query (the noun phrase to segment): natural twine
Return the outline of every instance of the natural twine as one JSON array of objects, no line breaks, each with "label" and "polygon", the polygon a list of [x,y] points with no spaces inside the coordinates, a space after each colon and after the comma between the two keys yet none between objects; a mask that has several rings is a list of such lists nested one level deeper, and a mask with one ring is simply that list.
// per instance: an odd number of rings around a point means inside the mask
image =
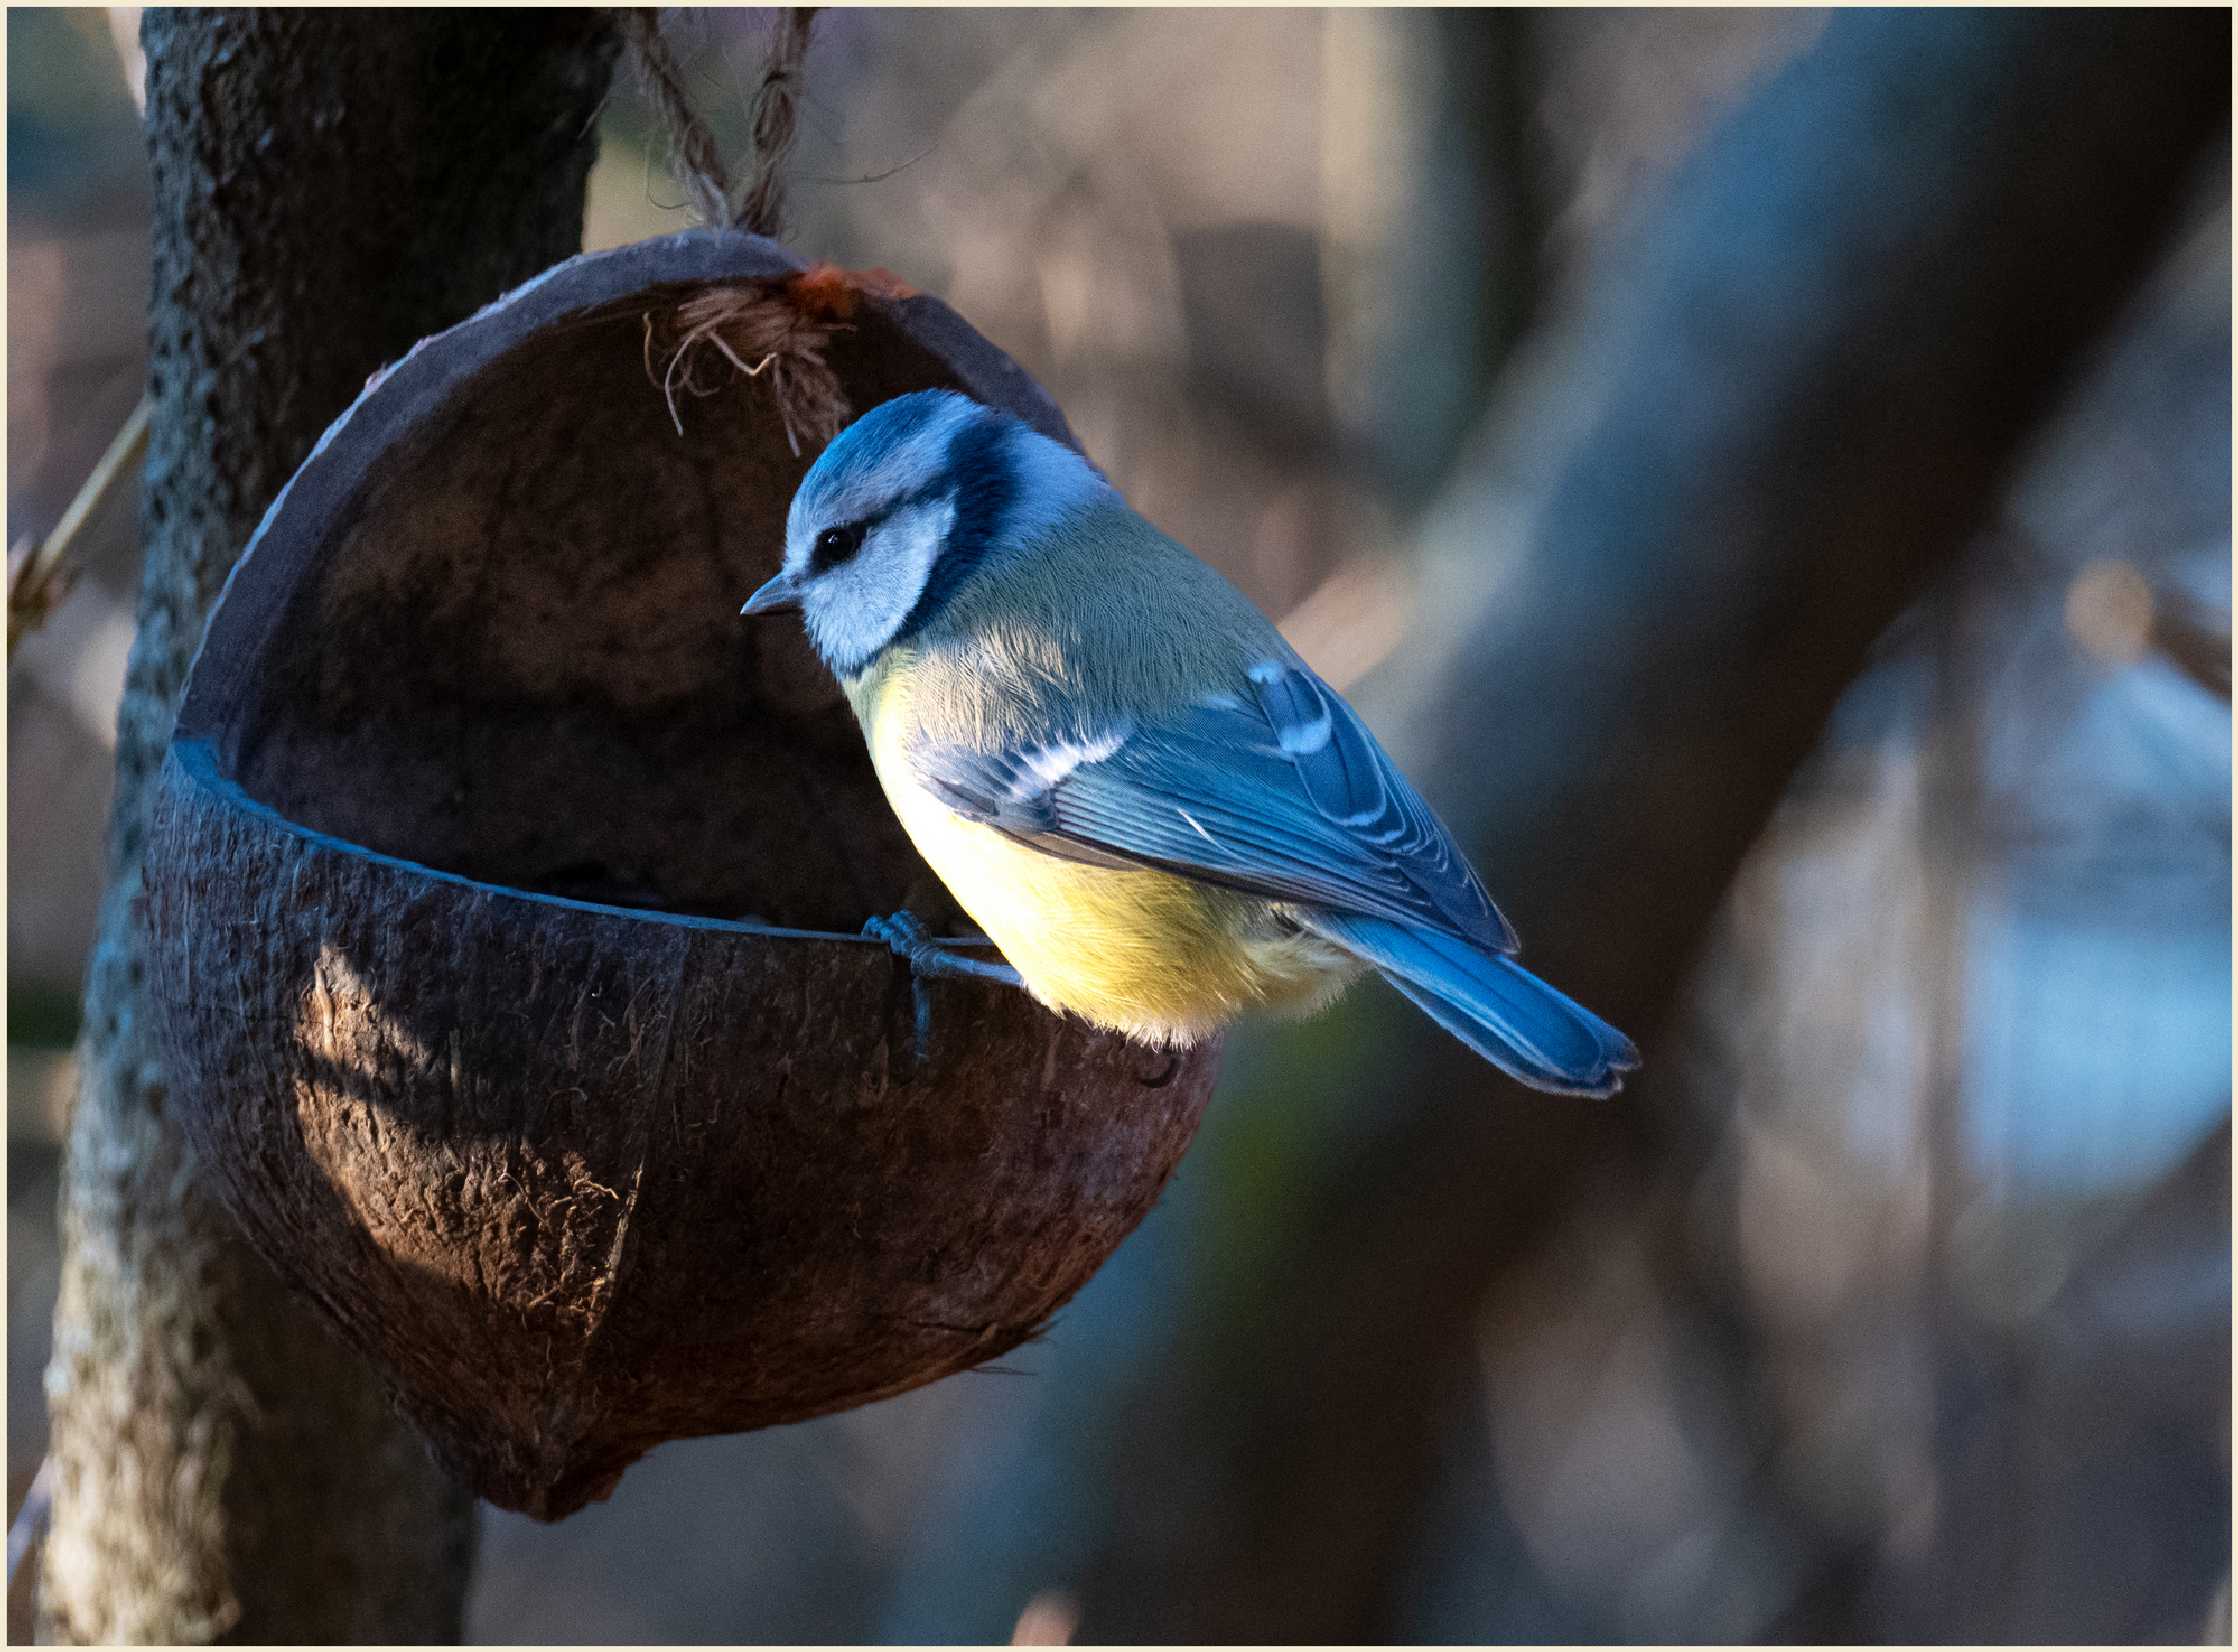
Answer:
[{"label": "natural twine", "polygon": [[669,135],[674,169],[704,221],[774,238],[781,236],[786,203],[785,166],[798,133],[798,87],[818,7],[789,7],[779,13],[767,62],[750,106],[751,179],[743,191],[735,190],[712,132],[691,104],[681,69],[661,34],[658,8],[629,8],[622,14],[636,50],[646,91],[659,111]]},{"label": "natural twine", "polygon": [[777,23],[768,62],[751,106],[750,139],[755,160],[755,176],[739,212],[739,221],[756,232],[776,238],[781,232],[786,208],[785,165],[798,135],[797,91],[818,7],[788,7]]},{"label": "natural twine", "polygon": [[[790,450],[825,443],[851,416],[851,407],[824,350],[832,333],[849,329],[855,297],[850,283],[826,280],[826,265],[782,281],[712,286],[644,318],[647,376],[660,390],[680,436],[684,428],[679,396],[707,397],[740,378],[762,383],[773,396]],[[774,238],[782,232],[786,201],[785,164],[796,139],[798,90],[817,7],[785,8],[776,22],[770,53],[750,107],[751,179],[743,189],[735,188],[713,135],[686,95],[683,75],[660,32],[658,10],[636,7],[624,13],[649,93],[668,131],[674,169],[706,223]]]}]

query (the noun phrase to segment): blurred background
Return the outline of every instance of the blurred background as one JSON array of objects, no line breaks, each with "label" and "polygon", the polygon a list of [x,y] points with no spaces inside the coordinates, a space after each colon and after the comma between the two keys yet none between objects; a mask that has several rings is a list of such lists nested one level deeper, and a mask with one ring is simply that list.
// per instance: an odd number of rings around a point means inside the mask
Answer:
[{"label": "blurred background", "polygon": [[[1370,1620],[1393,1640],[2227,1639],[2229,1625],[2231,229],[2227,167],[2201,180],[2187,227],[2036,447],[1989,533],[1874,653],[1732,888],[1676,1015],[1648,1044],[1647,1140],[1574,1178],[1481,1293],[1470,1371],[1429,1462],[1364,1468],[1405,1511]],[[1702,137],[1820,33],[1815,12],[866,11],[820,19],[792,177],[796,247],[937,291],[1035,373],[1136,507],[1223,568],[1374,721],[1376,676],[1416,628],[1425,557],[1458,538],[1488,581],[1530,502],[1528,468],[1475,462],[1495,434],[1583,395],[1574,322],[1584,284]],[[792,1429],[664,1447],[602,1504],[555,1528],[485,1509],[469,1633],[500,1641],[1066,1639],[1106,1509],[1081,1433],[1144,1378],[1177,1289],[1251,1234],[1286,1139],[1317,1127],[1282,1108],[1287,1029],[1240,1035],[1219,1100],[1168,1199],[1041,1344],[913,1395]],[[12,1510],[43,1453],[41,1385],[56,1278],[55,1180],[137,576],[132,488],[87,524],[75,589],[8,662],[8,1486]],[[8,12],[8,540],[50,530],[140,395],[150,210],[137,116],[136,9]],[[690,221],[636,80],[624,66],[603,116],[585,240],[611,246]],[[669,14],[700,107],[738,144],[768,17],[744,11]],[[1191,1402],[1232,1409],[1239,1436],[1255,1402],[1249,1380]],[[1171,1543],[1187,1552],[1190,1488],[1174,1486]]]}]

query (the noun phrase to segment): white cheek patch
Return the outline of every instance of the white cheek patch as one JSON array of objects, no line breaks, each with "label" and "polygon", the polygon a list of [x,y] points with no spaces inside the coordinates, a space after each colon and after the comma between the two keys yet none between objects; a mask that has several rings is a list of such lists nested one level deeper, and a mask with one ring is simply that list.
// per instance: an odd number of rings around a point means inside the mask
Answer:
[{"label": "white cheek patch", "polygon": [[894,510],[871,534],[851,561],[816,578],[807,586],[806,620],[819,652],[844,674],[861,669],[891,640],[916,605],[955,522],[955,507],[952,497]]},{"label": "white cheek patch", "polygon": [[944,470],[946,452],[958,428],[976,413],[975,405],[958,396],[939,405],[905,438],[864,467],[849,467],[845,475],[796,495],[787,517],[787,568],[802,571],[810,559],[813,536],[807,531],[811,521],[822,526],[839,525],[875,514]]}]

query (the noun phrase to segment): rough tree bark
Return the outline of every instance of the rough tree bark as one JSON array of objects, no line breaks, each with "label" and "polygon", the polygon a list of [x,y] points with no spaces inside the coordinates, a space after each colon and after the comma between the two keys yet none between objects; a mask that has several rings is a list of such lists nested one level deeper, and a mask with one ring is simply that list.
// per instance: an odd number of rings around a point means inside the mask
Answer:
[{"label": "rough tree bark", "polygon": [[[1843,13],[1682,169],[1656,219],[1596,290],[1576,328],[1594,384],[1589,422],[1528,421],[1501,444],[1505,457],[1566,454],[1521,554],[1494,581],[1462,569],[1499,493],[1490,465],[1468,467],[1426,536],[1440,570],[1404,672],[1370,708],[1510,907],[1534,965],[1643,1038],[1652,1079],[1656,1023],[1738,864],[1872,642],[1983,523],[2021,450],[2123,298],[2157,258],[2203,152],[2227,133],[2229,18],[2197,13]],[[1071,1589],[1090,1641],[1376,1640],[1487,1281],[1537,1233],[1578,1170],[1619,1151],[1639,1102],[1559,1106],[1492,1085],[1466,1052],[1364,994],[1341,1025],[1365,1056],[1296,1064],[1215,1106],[1199,1155],[1251,1133],[1251,1208],[1207,1211],[1185,1164],[1169,1207],[1138,1240],[1171,1256],[1123,1337],[1060,1319],[1044,1368],[1064,1397],[1012,1458],[979,1465],[905,1580],[888,1632],[902,1639],[998,1638],[1034,1591]]]},{"label": "rough tree bark", "polygon": [[593,124],[616,46],[605,13],[149,11],[143,24],[154,213],[150,388],[154,408],[144,496],[145,570],[121,716],[107,891],[87,983],[81,1083],[63,1186],[64,1265],[48,1384],[58,1484],[42,1579],[43,1632],[71,1642],[455,1640],[471,1552],[471,1505],[389,1407],[371,1378],[252,1257],[201,1184],[164,1109],[164,1077],[145,1038],[135,922],[146,796],[207,611],[263,510],[322,430],[384,361],[578,247]]}]

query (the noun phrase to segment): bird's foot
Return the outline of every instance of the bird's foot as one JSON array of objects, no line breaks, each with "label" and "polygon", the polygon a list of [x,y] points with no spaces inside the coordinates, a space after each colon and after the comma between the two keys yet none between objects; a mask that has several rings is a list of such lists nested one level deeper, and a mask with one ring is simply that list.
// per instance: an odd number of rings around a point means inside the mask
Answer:
[{"label": "bird's foot", "polygon": [[930,1043],[931,997],[924,983],[936,977],[988,980],[1023,988],[1023,980],[1013,966],[967,957],[929,937],[921,920],[905,909],[889,916],[869,919],[862,932],[868,937],[881,940],[910,966],[914,1021],[915,1053],[921,1060]]},{"label": "bird's foot", "polygon": [[930,977],[955,977],[991,980],[1022,988],[1022,979],[1012,966],[967,957],[927,935],[921,920],[905,909],[890,916],[870,919],[863,928],[865,936],[885,941],[892,951],[909,962],[915,974]]}]

